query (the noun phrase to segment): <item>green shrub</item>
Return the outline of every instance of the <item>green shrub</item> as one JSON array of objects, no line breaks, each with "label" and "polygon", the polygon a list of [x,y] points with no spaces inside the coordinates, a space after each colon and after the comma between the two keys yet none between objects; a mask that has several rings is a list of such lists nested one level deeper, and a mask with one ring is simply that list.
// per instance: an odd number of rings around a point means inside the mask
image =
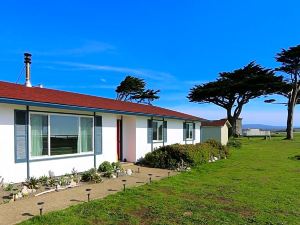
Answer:
[{"label": "green shrub", "polygon": [[52,177],[48,179],[47,186],[52,187],[56,186],[58,183],[58,181],[54,178]]},{"label": "green shrub", "polygon": [[113,168],[114,171],[118,170],[122,170],[122,167],[120,162],[118,161],[119,162],[114,162],[111,164]]},{"label": "green shrub", "polygon": [[235,139],[230,139],[227,144],[227,147],[231,148],[235,148],[240,149],[242,146],[242,144],[239,140]]},{"label": "green shrub", "polygon": [[109,172],[104,172],[103,175],[103,177],[112,178],[113,174],[113,172],[111,171],[107,171]]},{"label": "green shrub", "polygon": [[3,190],[6,191],[10,192],[14,189],[14,185],[11,183],[10,183],[6,185],[5,184]]},{"label": "green shrub", "polygon": [[98,172],[106,172],[113,171],[114,168],[113,167],[111,163],[107,161],[105,161],[101,164],[100,165],[98,169]]},{"label": "green shrub", "polygon": [[229,153],[228,148],[213,140],[210,140],[204,143],[192,144],[184,145],[176,144],[164,146],[157,149],[151,152],[146,154],[144,158],[143,158],[138,162],[142,165],[157,168],[164,168],[173,169],[177,168],[182,162],[190,166],[194,166],[202,164],[207,162],[213,157],[223,158],[227,157]]},{"label": "green shrub", "polygon": [[46,186],[48,182],[49,177],[48,179],[48,177],[44,175],[44,176],[39,177],[39,179],[38,179],[40,184],[44,186]]},{"label": "green shrub", "polygon": [[66,176],[63,176],[59,177],[58,182],[61,186],[66,186],[70,184],[71,180],[70,176],[64,175]]},{"label": "green shrub", "polygon": [[31,189],[37,189],[39,188],[38,183],[39,185],[39,179],[38,179],[34,177],[30,177],[30,178],[26,180],[26,186]]},{"label": "green shrub", "polygon": [[93,168],[89,170],[82,173],[81,178],[82,181],[85,182],[93,182],[98,183],[102,181],[100,174],[97,173],[96,169]]},{"label": "green shrub", "polygon": [[212,147],[212,152],[211,150],[212,156],[217,157],[222,159],[227,157],[228,155],[229,157],[229,150],[227,146],[223,145],[219,142],[215,140],[212,139],[208,140],[206,142],[204,142]]}]

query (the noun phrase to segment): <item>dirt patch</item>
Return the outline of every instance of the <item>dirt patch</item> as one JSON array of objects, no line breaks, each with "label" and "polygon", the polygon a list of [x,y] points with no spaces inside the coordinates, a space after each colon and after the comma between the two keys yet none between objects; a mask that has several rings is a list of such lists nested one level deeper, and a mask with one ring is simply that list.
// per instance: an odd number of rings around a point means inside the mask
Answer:
[{"label": "dirt patch", "polygon": [[249,208],[245,207],[234,207],[226,206],[222,208],[224,210],[229,212],[236,213],[245,218],[247,218],[251,217],[255,215],[255,212]]},{"label": "dirt patch", "polygon": [[173,192],[172,188],[164,188],[162,187],[159,189],[160,191],[161,192],[168,195],[173,195],[174,194],[174,190]]},{"label": "dirt patch", "polygon": [[225,204],[229,204],[233,203],[233,200],[232,199],[221,196],[219,196],[215,198],[218,203]]},{"label": "dirt patch", "polygon": [[231,204],[235,201],[229,198],[227,198],[223,196],[219,196],[212,193],[208,193],[208,194],[204,196],[205,198],[210,199],[218,203],[228,205],[226,204]]},{"label": "dirt patch", "polygon": [[193,214],[193,212],[189,211],[186,212],[185,213],[184,211],[183,216],[187,217],[191,217]]},{"label": "dirt patch", "polygon": [[131,212],[132,215],[138,218],[141,218],[140,224],[145,225],[150,223],[153,219],[152,215],[151,217],[151,211],[149,214],[149,208],[147,207],[143,207],[141,208],[140,208],[136,210]]}]

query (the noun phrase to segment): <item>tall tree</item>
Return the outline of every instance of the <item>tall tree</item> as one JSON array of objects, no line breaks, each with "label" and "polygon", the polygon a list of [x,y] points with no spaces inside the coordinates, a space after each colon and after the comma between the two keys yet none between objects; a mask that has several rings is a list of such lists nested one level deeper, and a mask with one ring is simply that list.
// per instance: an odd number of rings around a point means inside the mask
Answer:
[{"label": "tall tree", "polygon": [[243,107],[252,99],[265,95],[271,94],[278,91],[276,84],[282,82],[282,77],[276,77],[273,71],[262,67],[253,62],[252,62],[244,67],[230,72],[224,72],[220,73],[216,81],[194,86],[190,91],[188,98],[190,102],[203,103],[213,103],[225,109],[227,113],[227,117],[232,126],[230,131],[230,135],[237,135],[236,130],[236,120],[240,117]]},{"label": "tall tree", "polygon": [[275,70],[283,72],[287,75],[285,80],[287,88],[280,93],[288,98],[287,106],[288,110],[287,123],[287,132],[286,139],[293,140],[293,126],[294,110],[296,105],[299,100],[300,86],[300,45],[286,49],[282,49],[282,51],[276,55],[276,61],[282,64],[280,67]]},{"label": "tall tree", "polygon": [[151,105],[153,100],[159,99],[158,93],[161,92],[158,90],[146,89],[146,84],[144,80],[142,79],[131,76],[126,76],[125,78],[116,89],[117,96],[117,100],[127,101],[141,103],[149,104]]}]

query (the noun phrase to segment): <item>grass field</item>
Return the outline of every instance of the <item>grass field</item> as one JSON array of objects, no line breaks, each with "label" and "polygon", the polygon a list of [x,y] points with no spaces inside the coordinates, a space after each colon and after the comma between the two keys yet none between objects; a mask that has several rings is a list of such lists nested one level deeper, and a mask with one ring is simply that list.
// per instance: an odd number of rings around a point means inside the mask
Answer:
[{"label": "grass field", "polygon": [[58,212],[50,213],[42,217],[36,217],[21,224],[85,224],[204,224],[264,224],[268,225],[275,224],[300,224],[300,160],[290,159],[296,155],[300,155],[300,135],[297,135],[296,140],[292,141],[282,140],[281,136],[268,141],[255,138],[249,140],[243,139],[243,147],[237,150],[233,150],[230,159],[204,165],[191,171],[148,185],[131,189],[125,192],[109,196],[104,199],[78,205]]}]

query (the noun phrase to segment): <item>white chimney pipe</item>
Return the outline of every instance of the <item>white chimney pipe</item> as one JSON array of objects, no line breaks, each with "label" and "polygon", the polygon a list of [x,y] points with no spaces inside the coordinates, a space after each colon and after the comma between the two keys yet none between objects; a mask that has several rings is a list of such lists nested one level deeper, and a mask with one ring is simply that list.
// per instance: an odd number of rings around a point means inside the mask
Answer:
[{"label": "white chimney pipe", "polygon": [[26,71],[26,79],[25,86],[28,87],[32,87],[30,80],[30,70],[31,58],[31,54],[29,53],[24,53],[24,60]]}]

